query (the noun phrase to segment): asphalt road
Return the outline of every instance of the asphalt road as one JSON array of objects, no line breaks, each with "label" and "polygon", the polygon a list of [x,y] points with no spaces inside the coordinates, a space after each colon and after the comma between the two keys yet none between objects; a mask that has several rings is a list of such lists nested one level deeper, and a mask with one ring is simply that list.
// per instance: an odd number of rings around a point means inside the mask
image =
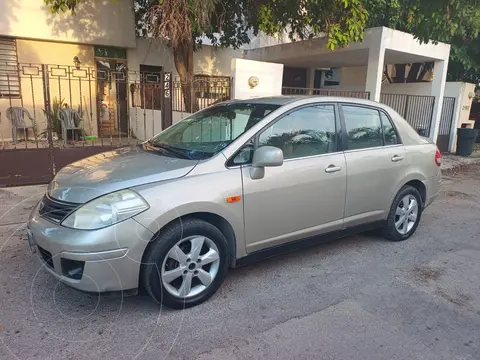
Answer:
[{"label": "asphalt road", "polygon": [[445,179],[442,196],[424,214],[416,235],[406,242],[392,243],[371,235],[359,235],[275,258],[250,266],[232,270],[218,293],[208,302],[193,309],[174,311],[156,305],[147,296],[123,297],[99,297],[78,292],[58,283],[42,269],[36,257],[29,252],[24,235],[24,222],[33,204],[44,188],[35,187],[0,190],[0,245],[0,359],[262,359],[339,359],[344,360],[446,359],[480,359],[480,166]]}]

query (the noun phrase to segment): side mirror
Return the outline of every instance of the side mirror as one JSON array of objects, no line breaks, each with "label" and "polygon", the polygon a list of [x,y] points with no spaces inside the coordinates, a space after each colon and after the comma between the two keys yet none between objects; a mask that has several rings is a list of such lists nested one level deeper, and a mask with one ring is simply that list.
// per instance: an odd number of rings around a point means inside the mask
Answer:
[{"label": "side mirror", "polygon": [[255,151],[253,156],[252,165],[250,170],[250,174],[252,179],[260,179],[264,177],[265,167],[274,167],[283,165],[283,151],[277,147],[269,146],[262,146]]}]

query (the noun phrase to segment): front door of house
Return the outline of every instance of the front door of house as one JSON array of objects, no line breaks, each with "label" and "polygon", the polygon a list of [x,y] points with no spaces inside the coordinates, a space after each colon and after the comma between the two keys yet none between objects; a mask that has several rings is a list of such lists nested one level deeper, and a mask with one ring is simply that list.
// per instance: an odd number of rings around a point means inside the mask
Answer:
[{"label": "front door of house", "polygon": [[95,47],[95,58],[97,77],[97,93],[98,131],[101,137],[128,137],[128,116],[127,65],[125,49],[105,47]]}]

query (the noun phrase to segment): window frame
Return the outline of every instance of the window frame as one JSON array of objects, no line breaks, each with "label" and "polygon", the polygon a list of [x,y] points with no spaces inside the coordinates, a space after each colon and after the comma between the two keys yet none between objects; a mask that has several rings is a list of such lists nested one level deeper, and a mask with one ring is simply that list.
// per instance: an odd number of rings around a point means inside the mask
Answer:
[{"label": "window frame", "polygon": [[[164,67],[159,65],[155,65],[139,64],[139,73],[140,77],[139,86],[139,93],[140,103],[135,105],[143,110],[154,110],[161,111],[162,99],[162,88],[161,90]],[[158,81],[148,81],[148,76],[154,75],[158,76]],[[152,71],[159,69],[161,71]],[[154,94],[155,96],[151,95]]]},{"label": "window frame", "polygon": [[280,120],[296,111],[300,110],[304,108],[329,105],[333,107],[334,114],[337,149],[336,151],[327,153],[294,158],[285,159],[284,162],[299,160],[303,159],[323,156],[327,156],[340,153],[343,151],[343,143],[342,128],[339,113],[339,108],[338,103],[332,102],[314,102],[316,103],[303,104],[289,110],[280,115],[266,124],[260,129],[249,139],[245,143],[241,145],[235,153],[231,155],[229,159],[225,162],[225,165],[228,169],[245,166],[250,166],[252,159],[248,162],[243,164],[234,164],[233,159],[241,152],[244,147],[248,145],[253,141],[253,152],[258,149],[259,139],[260,135],[270,127]]},{"label": "window frame", "polygon": [[[353,152],[390,147],[394,147],[403,146],[398,130],[394,123],[391,119],[387,112],[382,109],[378,107],[365,104],[360,104],[348,102],[339,102],[339,112],[342,129],[342,146],[345,152]],[[348,135],[343,108],[343,106],[350,106],[368,109],[372,110],[377,111],[380,121],[382,132],[382,145],[358,149],[349,149],[348,142]],[[384,128],[382,118],[380,112],[385,114],[395,132],[397,136],[397,144],[393,144],[385,145],[385,139]]]}]

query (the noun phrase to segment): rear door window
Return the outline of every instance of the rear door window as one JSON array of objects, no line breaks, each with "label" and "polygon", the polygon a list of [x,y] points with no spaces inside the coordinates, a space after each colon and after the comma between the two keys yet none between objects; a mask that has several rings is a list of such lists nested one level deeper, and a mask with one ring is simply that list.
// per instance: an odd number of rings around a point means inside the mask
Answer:
[{"label": "rear door window", "polygon": [[348,142],[348,150],[362,149],[383,146],[383,130],[379,112],[375,109],[351,105],[342,105],[342,107],[345,123]]}]

